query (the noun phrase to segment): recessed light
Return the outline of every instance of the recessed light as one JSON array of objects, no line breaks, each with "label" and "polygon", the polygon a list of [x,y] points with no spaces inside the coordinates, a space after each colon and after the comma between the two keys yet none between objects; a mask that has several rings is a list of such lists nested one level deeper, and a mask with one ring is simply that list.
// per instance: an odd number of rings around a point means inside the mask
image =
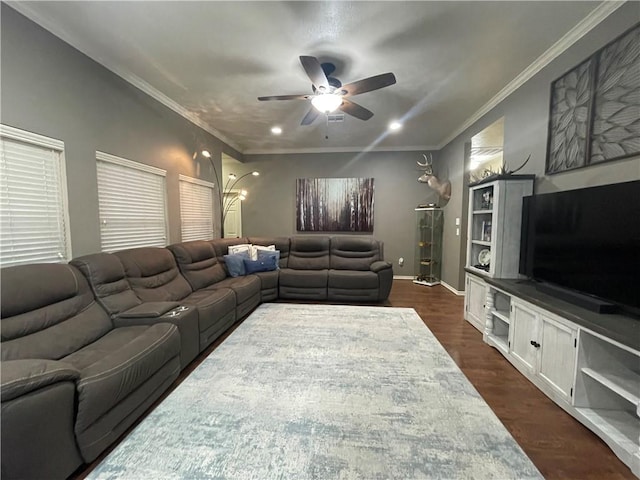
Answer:
[{"label": "recessed light", "polygon": [[201,152],[204,157],[209,158],[211,157],[211,155],[209,151],[205,150],[204,150]]},{"label": "recessed light", "polygon": [[278,126],[275,126],[271,128],[271,130],[272,134],[276,135],[280,135],[282,132],[282,128]]},{"label": "recessed light", "polygon": [[396,131],[402,128],[402,124],[401,123],[397,121],[394,121],[390,123],[388,127],[390,131]]}]

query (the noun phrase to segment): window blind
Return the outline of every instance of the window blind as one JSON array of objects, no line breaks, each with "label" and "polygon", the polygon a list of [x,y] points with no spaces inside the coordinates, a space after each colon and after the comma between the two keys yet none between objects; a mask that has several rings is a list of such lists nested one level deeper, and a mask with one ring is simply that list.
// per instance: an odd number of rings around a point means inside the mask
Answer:
[{"label": "window blind", "polygon": [[45,263],[68,262],[71,257],[64,162],[63,152],[64,146],[63,142],[2,125],[0,129],[0,266],[7,266],[32,263]]},{"label": "window blind", "polygon": [[182,241],[201,240],[206,240],[213,239],[213,184],[189,177],[181,175],[179,175],[179,180],[180,202]]},{"label": "window blind", "polygon": [[102,251],[109,252],[138,247],[149,246],[164,247],[167,243],[165,181],[166,171],[96,151],[101,247]]}]

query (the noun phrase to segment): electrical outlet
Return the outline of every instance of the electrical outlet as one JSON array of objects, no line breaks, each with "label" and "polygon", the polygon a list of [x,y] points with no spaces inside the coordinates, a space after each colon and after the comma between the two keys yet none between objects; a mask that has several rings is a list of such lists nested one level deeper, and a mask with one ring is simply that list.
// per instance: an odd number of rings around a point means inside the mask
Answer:
[{"label": "electrical outlet", "polygon": [[402,257],[401,256],[398,260],[398,265],[402,267],[404,263],[404,258]]}]

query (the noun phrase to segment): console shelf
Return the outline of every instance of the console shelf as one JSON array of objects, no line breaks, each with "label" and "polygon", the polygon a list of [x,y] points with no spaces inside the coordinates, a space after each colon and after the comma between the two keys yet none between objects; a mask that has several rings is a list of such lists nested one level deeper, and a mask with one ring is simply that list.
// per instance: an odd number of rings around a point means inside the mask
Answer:
[{"label": "console shelf", "polygon": [[508,338],[507,336],[500,336],[493,334],[488,334],[485,339],[486,343],[498,349],[504,354],[508,354],[509,349]]},{"label": "console shelf", "polygon": [[632,371],[611,372],[605,371],[597,371],[590,368],[582,368],[581,372],[587,375],[618,395],[640,408],[640,374]]},{"label": "console shelf", "polygon": [[504,322],[504,323],[509,324],[510,322],[509,316],[509,312],[503,312],[496,310],[494,310],[490,313],[493,315]]},{"label": "console shelf", "polygon": [[629,465],[634,473],[638,476],[638,471],[634,469],[634,465],[637,466],[640,461],[638,449],[638,439],[640,436],[640,427],[637,422],[637,417],[625,411],[585,408],[576,408],[577,412],[587,426],[608,444],[618,457],[626,458],[629,463],[625,462]]}]

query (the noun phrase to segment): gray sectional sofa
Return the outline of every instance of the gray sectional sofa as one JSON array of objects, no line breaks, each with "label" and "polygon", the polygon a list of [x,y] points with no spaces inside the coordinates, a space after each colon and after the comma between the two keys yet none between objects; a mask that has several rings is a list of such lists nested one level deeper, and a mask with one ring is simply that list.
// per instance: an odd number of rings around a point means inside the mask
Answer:
[{"label": "gray sectional sofa", "polygon": [[[138,248],[109,254],[101,253],[76,258],[68,264],[37,264],[4,268],[1,272],[1,446],[1,478],[66,478],[83,464],[94,460],[139,418],[171,385],[183,369],[237,321],[245,317],[262,302],[280,299],[343,302],[385,302],[390,292],[393,275],[391,264],[383,260],[383,244],[372,238],[357,236],[317,236],[275,237],[257,237],[186,242],[163,248]],[[280,254],[276,269],[231,278],[225,259],[230,247],[243,244],[274,245]]]}]

